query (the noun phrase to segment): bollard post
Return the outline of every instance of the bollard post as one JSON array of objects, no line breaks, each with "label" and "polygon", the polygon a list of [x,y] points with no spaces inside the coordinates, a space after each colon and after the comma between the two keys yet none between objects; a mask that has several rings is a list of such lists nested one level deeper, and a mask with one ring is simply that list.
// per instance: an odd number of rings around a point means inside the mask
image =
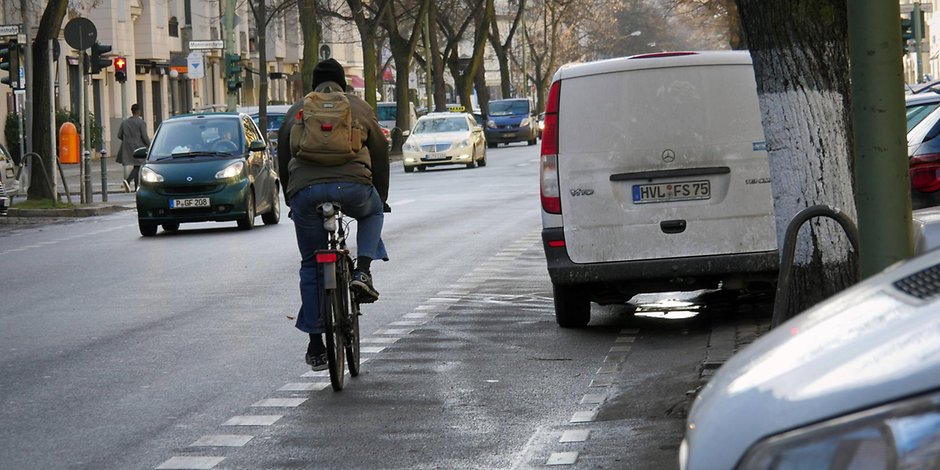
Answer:
[{"label": "bollard post", "polygon": [[84,186],[83,191],[83,203],[88,204],[93,203],[92,190],[91,165],[91,156],[89,150],[84,150],[82,155],[84,172],[83,179]]},{"label": "bollard post", "polygon": [[102,201],[103,202],[108,202],[108,194],[107,187],[108,189],[107,165],[106,158],[107,150],[103,148],[100,150],[101,172]]}]

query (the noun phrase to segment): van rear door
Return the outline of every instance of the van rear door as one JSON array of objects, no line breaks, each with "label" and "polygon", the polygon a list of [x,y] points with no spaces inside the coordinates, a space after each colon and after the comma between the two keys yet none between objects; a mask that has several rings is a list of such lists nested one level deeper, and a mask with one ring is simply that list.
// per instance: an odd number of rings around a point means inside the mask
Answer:
[{"label": "van rear door", "polygon": [[684,59],[643,59],[641,67],[626,59],[622,70],[562,78],[558,118],[558,166],[565,237],[568,253],[574,263],[590,263],[772,251],[777,249],[768,162],[750,58],[741,52],[738,59],[705,64]]}]

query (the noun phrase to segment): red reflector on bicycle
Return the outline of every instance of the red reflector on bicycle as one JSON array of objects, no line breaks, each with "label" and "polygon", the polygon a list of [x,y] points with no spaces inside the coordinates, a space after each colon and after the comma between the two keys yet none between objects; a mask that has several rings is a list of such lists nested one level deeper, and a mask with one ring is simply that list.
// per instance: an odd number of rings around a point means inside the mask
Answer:
[{"label": "red reflector on bicycle", "polygon": [[339,256],[335,253],[316,253],[316,261],[319,263],[335,263]]}]

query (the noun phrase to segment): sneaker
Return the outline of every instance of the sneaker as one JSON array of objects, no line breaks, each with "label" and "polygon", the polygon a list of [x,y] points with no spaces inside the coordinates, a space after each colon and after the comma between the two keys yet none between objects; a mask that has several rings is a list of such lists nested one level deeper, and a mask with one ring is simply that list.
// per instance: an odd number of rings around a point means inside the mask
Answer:
[{"label": "sneaker", "polygon": [[312,371],[319,371],[326,370],[328,367],[327,356],[325,352],[318,354],[305,354],[305,362],[311,366]]},{"label": "sneaker", "polygon": [[372,303],[379,299],[379,294],[373,286],[371,276],[365,272],[359,271],[354,271],[352,280],[350,286],[356,297],[356,301],[360,303]]}]

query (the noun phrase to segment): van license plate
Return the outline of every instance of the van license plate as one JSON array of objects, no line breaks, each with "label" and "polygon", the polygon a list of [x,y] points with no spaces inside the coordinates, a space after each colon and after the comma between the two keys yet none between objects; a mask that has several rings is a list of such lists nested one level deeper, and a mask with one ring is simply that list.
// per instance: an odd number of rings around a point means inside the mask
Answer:
[{"label": "van license plate", "polygon": [[189,198],[185,199],[172,199],[170,202],[170,208],[173,209],[198,208],[203,207],[209,207],[210,203],[209,198]]},{"label": "van license plate", "polygon": [[679,201],[696,200],[704,200],[709,199],[711,194],[710,187],[710,182],[707,180],[698,181],[667,183],[653,184],[633,185],[632,190],[634,204],[658,203]]}]

